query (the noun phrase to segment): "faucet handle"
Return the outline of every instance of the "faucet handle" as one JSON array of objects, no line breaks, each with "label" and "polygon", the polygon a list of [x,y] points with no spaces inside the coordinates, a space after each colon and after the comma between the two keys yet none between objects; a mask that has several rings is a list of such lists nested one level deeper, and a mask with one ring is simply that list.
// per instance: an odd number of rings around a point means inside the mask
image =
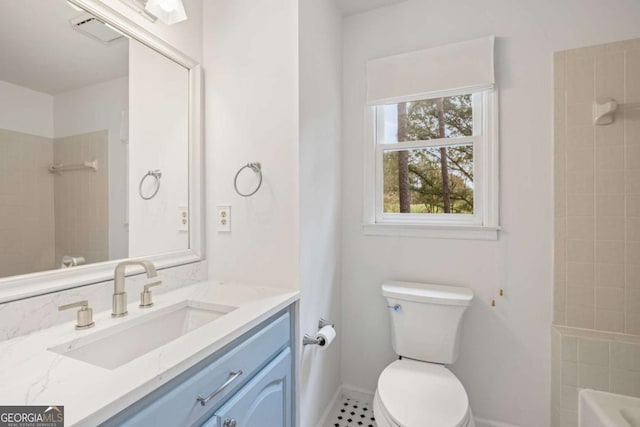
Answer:
[{"label": "faucet handle", "polygon": [[152,298],[152,291],[149,289],[152,287],[157,286],[162,284],[162,281],[157,281],[144,285],[144,290],[140,294],[141,301],[139,307],[144,308],[148,308],[154,305]]},{"label": "faucet handle", "polygon": [[92,328],[95,324],[92,319],[93,311],[88,304],[88,300],[82,300],[76,302],[64,305],[59,306],[57,310],[61,311],[73,308],[80,307],[80,308],[77,312],[77,322],[75,326],[77,330]]}]

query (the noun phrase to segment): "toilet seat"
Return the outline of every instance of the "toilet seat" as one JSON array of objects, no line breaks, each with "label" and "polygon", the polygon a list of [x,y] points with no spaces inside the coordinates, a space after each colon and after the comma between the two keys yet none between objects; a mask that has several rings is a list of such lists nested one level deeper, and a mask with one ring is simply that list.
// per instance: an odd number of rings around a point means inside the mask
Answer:
[{"label": "toilet seat", "polygon": [[374,402],[374,413],[380,427],[467,427],[473,425],[467,394],[461,383],[452,372],[442,365],[406,359],[393,362],[380,375]]}]

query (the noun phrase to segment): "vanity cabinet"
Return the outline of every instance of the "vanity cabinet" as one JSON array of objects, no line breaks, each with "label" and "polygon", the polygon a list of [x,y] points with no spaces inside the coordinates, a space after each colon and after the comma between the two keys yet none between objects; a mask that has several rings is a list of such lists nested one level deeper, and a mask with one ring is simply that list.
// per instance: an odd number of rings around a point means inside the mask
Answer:
[{"label": "vanity cabinet", "polygon": [[104,423],[105,426],[148,427],[182,427],[195,426],[218,427],[291,427],[293,416],[293,369],[291,344],[292,338],[291,313],[287,311],[271,318],[143,398]]}]

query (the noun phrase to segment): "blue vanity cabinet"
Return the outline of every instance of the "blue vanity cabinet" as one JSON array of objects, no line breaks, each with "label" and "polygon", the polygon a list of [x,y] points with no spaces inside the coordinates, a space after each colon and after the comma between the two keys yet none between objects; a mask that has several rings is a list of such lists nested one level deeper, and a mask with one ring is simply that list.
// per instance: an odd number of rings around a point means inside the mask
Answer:
[{"label": "blue vanity cabinet", "polygon": [[[102,426],[135,427],[193,427],[205,425],[209,427],[234,427],[233,419],[236,427],[291,427],[294,392],[293,388],[292,339],[292,314],[287,310],[272,317],[189,369],[102,424]],[[203,405],[201,397],[207,398]]]},{"label": "blue vanity cabinet", "polygon": [[291,427],[291,351],[287,348],[221,407],[209,421],[205,423],[202,427]]}]

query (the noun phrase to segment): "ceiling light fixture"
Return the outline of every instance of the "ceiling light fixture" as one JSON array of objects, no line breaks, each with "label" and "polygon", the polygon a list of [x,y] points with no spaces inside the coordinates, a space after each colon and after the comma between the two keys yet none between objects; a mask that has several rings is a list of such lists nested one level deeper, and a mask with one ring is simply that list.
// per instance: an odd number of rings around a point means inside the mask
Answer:
[{"label": "ceiling light fixture", "polygon": [[147,11],[155,15],[158,19],[167,24],[170,25],[186,20],[187,16],[185,10],[182,0],[147,0],[145,7]]},{"label": "ceiling light fixture", "polygon": [[121,0],[121,2],[125,4],[131,8],[139,14],[154,24],[157,19],[157,17],[146,10],[145,5],[146,7],[146,0]]},{"label": "ceiling light fixture", "polygon": [[186,20],[187,16],[185,10],[182,0],[121,0],[121,1],[152,22],[159,20],[168,25],[171,25]]}]

